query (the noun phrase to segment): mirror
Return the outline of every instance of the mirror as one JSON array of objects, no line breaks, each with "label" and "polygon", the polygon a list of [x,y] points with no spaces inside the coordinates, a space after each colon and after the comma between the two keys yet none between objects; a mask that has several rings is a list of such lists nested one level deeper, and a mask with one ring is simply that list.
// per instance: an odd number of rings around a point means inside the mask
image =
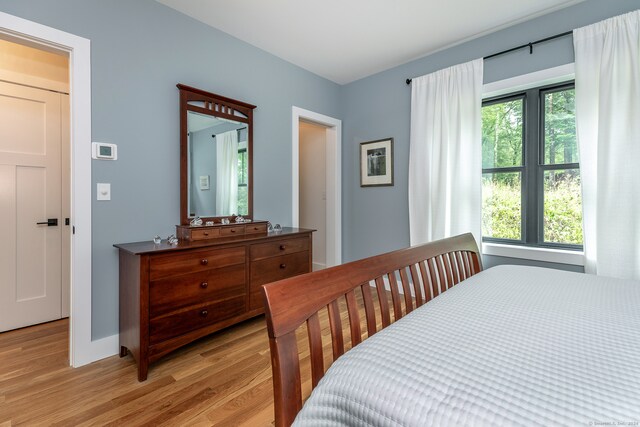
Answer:
[{"label": "mirror", "polygon": [[252,201],[252,113],[255,106],[183,85],[179,85],[181,99],[181,225],[188,225],[196,215],[206,221],[220,222],[222,218],[241,215],[247,218],[253,218]]},{"label": "mirror", "polygon": [[205,115],[188,110],[187,116],[188,126],[188,198],[187,202],[189,217],[222,217],[236,214],[248,216],[248,193],[247,178],[248,172],[247,127],[245,123]]}]

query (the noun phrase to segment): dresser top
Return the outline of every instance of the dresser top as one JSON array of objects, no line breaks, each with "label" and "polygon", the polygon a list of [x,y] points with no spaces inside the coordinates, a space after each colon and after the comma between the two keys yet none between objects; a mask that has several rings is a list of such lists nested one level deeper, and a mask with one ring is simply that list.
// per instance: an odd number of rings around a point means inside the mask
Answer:
[{"label": "dresser top", "polygon": [[222,246],[237,242],[241,243],[279,238],[284,237],[294,237],[297,235],[308,234],[316,230],[299,228],[283,227],[281,232],[270,232],[267,234],[262,234],[252,235],[248,234],[207,240],[202,240],[192,241],[180,240],[177,245],[169,245],[164,238],[160,244],[156,244],[152,241],[146,241],[115,244],[113,246],[129,253],[136,255],[167,252],[198,248]]}]

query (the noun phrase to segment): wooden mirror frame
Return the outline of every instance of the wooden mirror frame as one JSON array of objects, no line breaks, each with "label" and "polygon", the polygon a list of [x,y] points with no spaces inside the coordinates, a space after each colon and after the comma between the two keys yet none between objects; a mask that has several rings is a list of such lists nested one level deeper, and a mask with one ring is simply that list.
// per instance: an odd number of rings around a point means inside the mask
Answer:
[{"label": "wooden mirror frame", "polygon": [[[187,138],[188,126],[187,112],[192,111],[248,124],[247,141],[248,158],[247,163],[247,181],[248,187],[247,214],[245,218],[253,219],[253,110],[256,106],[178,83],[177,87],[180,91],[180,225],[189,225],[191,220],[188,214],[188,142]],[[203,221],[212,221],[219,223],[222,218],[229,218],[233,223],[233,219],[229,216],[216,216],[212,217],[201,217]],[[203,103],[205,107],[197,106],[190,103]]]}]

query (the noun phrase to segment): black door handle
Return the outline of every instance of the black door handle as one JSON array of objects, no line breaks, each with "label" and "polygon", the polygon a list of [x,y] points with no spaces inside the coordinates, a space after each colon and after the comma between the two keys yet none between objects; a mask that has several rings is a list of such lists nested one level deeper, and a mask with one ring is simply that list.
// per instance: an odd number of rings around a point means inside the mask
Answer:
[{"label": "black door handle", "polygon": [[45,222],[41,222],[35,223],[38,225],[57,226],[58,224],[58,219],[56,218],[50,218]]}]

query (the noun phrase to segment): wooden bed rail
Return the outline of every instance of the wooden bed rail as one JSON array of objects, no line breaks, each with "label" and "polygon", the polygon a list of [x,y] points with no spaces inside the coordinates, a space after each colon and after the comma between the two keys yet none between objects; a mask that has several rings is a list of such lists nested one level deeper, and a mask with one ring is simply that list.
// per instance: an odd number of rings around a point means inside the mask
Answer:
[{"label": "wooden bed rail", "polygon": [[[348,315],[347,323],[352,347],[377,332],[376,311],[380,314],[382,329],[461,281],[481,271],[482,264],[474,237],[469,233],[348,263],[338,266],[268,284],[263,287],[273,375],[275,415],[276,426],[290,426],[302,406],[302,394],[300,364],[296,334],[296,330],[306,323],[310,356],[312,387],[315,387],[325,372],[322,337],[319,314],[326,306],[329,322],[333,361],[345,352],[345,343],[343,327],[338,301],[345,301]],[[366,336],[364,337],[362,324],[366,324]],[[374,287],[377,298],[373,297]]]}]

